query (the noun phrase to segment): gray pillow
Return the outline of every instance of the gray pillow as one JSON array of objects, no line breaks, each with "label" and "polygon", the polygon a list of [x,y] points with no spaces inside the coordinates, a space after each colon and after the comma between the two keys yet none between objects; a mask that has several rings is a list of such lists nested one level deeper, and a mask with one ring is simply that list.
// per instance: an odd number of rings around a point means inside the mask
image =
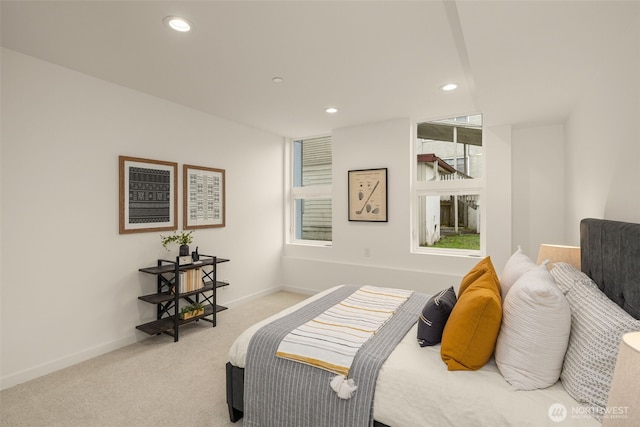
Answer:
[{"label": "gray pillow", "polygon": [[436,294],[430,298],[424,307],[418,322],[418,327],[417,336],[418,342],[421,347],[435,345],[440,343],[442,338],[444,328],[451,312],[457,300],[453,286]]},{"label": "gray pillow", "polygon": [[551,271],[558,285],[565,295],[571,307],[571,330],[568,347],[560,378],[565,389],[573,398],[589,407],[589,413],[595,418],[601,421],[606,410],[607,403],[621,338],[625,333],[640,330],[640,320],[635,319],[607,297],[592,280],[569,264],[563,263],[555,263]]}]

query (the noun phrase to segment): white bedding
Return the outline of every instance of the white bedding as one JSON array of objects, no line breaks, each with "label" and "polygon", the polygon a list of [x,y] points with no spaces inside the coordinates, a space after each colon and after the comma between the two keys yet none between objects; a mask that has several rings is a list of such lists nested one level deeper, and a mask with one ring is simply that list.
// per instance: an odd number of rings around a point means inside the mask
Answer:
[{"label": "white bedding", "polygon": [[[374,401],[374,419],[393,427],[410,426],[502,426],[506,425],[529,426],[600,426],[599,422],[582,412],[578,403],[566,393],[560,382],[546,389],[530,391],[513,391],[499,372],[493,359],[479,371],[448,371],[440,356],[440,346],[420,347],[417,342],[417,325],[413,326],[382,366],[376,385]],[[235,366],[244,368],[247,348],[252,335],[262,326],[271,321],[287,314],[335,289],[333,288],[322,292],[250,327],[237,338],[229,351],[229,361]],[[561,422],[553,421],[549,412],[563,404],[566,411],[565,419]]]}]

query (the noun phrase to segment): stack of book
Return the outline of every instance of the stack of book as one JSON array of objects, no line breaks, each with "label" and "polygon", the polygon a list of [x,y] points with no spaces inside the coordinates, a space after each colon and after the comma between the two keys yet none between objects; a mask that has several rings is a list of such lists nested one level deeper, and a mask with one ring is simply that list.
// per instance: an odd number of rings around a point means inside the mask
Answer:
[{"label": "stack of book", "polygon": [[180,272],[179,281],[179,293],[185,293],[197,290],[203,287],[203,283],[201,267]]}]

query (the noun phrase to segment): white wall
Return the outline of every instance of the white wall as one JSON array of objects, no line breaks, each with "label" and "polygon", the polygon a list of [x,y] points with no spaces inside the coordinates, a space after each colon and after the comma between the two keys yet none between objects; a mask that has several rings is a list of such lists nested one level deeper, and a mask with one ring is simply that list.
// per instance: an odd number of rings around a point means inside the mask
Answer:
[{"label": "white wall", "polygon": [[566,120],[556,125],[542,125],[513,130],[513,246],[520,245],[535,258],[540,242],[579,245],[579,223],[581,219],[589,217],[635,222],[640,222],[640,200],[637,187],[640,183],[640,66],[640,15],[631,13],[619,19],[617,32],[609,34],[607,56],[594,58],[594,67],[599,67],[599,73],[584,89],[583,94]]},{"label": "white wall", "polygon": [[[284,279],[287,286],[317,291],[344,283],[369,284],[413,289],[424,292],[433,293],[445,287],[459,284],[460,279],[479,259],[475,257],[456,257],[410,253],[410,175],[412,136],[412,122],[408,119],[398,119],[377,123],[333,130],[333,247],[314,247],[286,244],[283,262]],[[510,231],[510,127],[493,128],[485,129],[487,158],[494,159],[487,164],[486,179],[491,190],[486,194],[489,208],[487,214],[487,253],[491,255],[497,269],[501,268],[510,254],[511,246],[510,232],[504,230],[504,224]],[[385,223],[348,222],[347,182],[349,170],[376,168],[388,167],[388,193],[389,221]],[[365,248],[369,248],[369,257],[365,256]]]},{"label": "white wall", "polygon": [[569,241],[578,245],[579,234],[575,224],[584,217],[591,217],[634,222],[640,222],[640,201],[638,190],[640,181],[640,14],[625,16],[626,22],[620,22],[621,30],[617,40],[611,40],[610,58],[599,58],[603,68],[600,76],[586,90],[584,96],[573,111],[566,124],[566,208],[565,225],[570,227]]},{"label": "white wall", "polygon": [[514,251],[519,245],[525,253],[535,260],[541,243],[558,244],[566,244],[564,221],[565,214],[564,141],[564,125],[555,125],[531,127],[512,130],[512,167],[515,172],[512,176],[513,192],[513,206],[512,210],[513,232],[512,244]]},{"label": "white wall", "polygon": [[[283,149],[281,138],[167,102],[11,51],[2,49],[2,166],[1,377],[4,388],[147,337],[134,327],[155,317],[155,306],[136,300],[139,295],[154,292],[154,277],[137,272],[138,268],[155,264],[155,258],[172,256],[161,247],[159,232],[118,235],[118,155],[124,155],[178,162],[179,166],[179,201],[182,196],[181,166],[186,163],[225,169],[227,181],[227,227],[219,229],[196,230],[194,244],[203,252],[232,259],[220,268],[220,277],[228,279],[232,285],[220,293],[220,302],[229,303],[281,286]],[[178,225],[182,225],[181,208]]]},{"label": "white wall", "polygon": [[[637,77],[640,73],[640,53],[634,59],[633,55],[620,55],[620,62],[605,68],[597,80],[593,81],[567,121],[561,124],[513,129],[513,186],[513,249],[520,245],[524,251],[535,259],[540,243],[579,245],[579,223],[581,219],[589,217],[635,222],[640,222],[640,200],[637,196],[637,187],[640,182],[640,116],[640,87]],[[630,46],[627,52],[635,52]]]},{"label": "white wall", "polygon": [[511,165],[512,130],[510,125],[492,125],[492,118],[484,116],[483,138],[485,161],[485,197],[487,208],[485,213],[487,245],[486,254],[491,256],[499,275],[512,252],[511,241],[512,217],[511,213],[512,199],[512,174],[517,172]]}]

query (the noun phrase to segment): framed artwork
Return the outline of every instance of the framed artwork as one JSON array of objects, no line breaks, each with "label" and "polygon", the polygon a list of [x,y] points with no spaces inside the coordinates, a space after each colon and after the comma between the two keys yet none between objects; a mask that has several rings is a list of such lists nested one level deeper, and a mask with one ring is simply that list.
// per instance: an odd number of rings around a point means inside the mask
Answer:
[{"label": "framed artwork", "polygon": [[387,168],[381,168],[379,169],[357,170],[348,171],[348,199],[349,221],[388,222],[387,207]]},{"label": "framed artwork", "polygon": [[226,208],[225,191],[225,170],[191,165],[183,165],[183,229],[189,229],[225,227],[225,212]]},{"label": "framed artwork", "polygon": [[123,156],[119,156],[119,234],[156,231],[177,230],[177,163]]}]

